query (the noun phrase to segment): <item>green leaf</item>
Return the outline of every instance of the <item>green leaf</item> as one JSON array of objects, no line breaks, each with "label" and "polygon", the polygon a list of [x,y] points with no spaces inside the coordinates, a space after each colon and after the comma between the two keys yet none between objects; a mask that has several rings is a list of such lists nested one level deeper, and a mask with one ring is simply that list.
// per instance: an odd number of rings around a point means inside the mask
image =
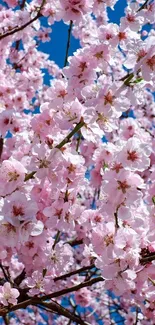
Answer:
[{"label": "green leaf", "polygon": [[155,196],[153,196],[152,199],[153,204],[155,205]]},{"label": "green leaf", "polygon": [[140,77],[138,78],[134,81],[132,82],[136,84],[139,83],[144,80],[144,79]]},{"label": "green leaf", "polygon": [[104,163],[103,166],[103,170],[107,169],[108,168],[108,164]]}]

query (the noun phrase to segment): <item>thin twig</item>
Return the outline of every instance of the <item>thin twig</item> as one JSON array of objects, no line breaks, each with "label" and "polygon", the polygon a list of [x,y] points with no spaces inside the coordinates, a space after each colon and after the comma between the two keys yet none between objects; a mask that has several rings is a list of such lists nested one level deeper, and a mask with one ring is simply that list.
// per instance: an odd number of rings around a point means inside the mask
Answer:
[{"label": "thin twig", "polygon": [[118,217],[118,212],[117,210],[114,214],[115,220],[115,226],[117,230],[119,228]]},{"label": "thin twig", "polygon": [[68,143],[74,134],[78,132],[85,124],[84,120],[83,119],[82,117],[81,120],[68,135],[56,146],[56,148],[61,149],[64,145]]},{"label": "thin twig", "polygon": [[5,34],[0,35],[0,40],[1,40],[18,32],[21,31],[27,27],[40,17],[43,15],[39,12],[38,13],[33,19],[32,19],[23,25],[19,27],[15,28],[14,29],[10,31],[5,33]]},{"label": "thin twig", "polygon": [[104,281],[104,279],[100,276],[101,277],[97,277],[92,279],[88,281],[85,281],[79,284],[69,288],[63,289],[54,293],[48,294],[50,295],[46,295],[42,297],[41,296],[41,301],[44,301],[48,299],[56,298],[65,294],[67,294],[71,292],[77,291],[82,288],[85,287],[87,287],[99,282]]},{"label": "thin twig", "polygon": [[25,175],[25,177],[24,181],[28,181],[30,179],[34,179],[34,175],[36,174],[36,171],[34,171],[30,173]]},{"label": "thin twig", "polygon": [[20,3],[20,7],[22,10],[25,6],[26,0],[23,0],[21,4]]},{"label": "thin twig", "polygon": [[61,280],[63,280],[76,274],[78,274],[82,272],[84,272],[93,268],[95,268],[95,265],[94,264],[84,267],[78,269],[65,274],[55,278],[54,279],[55,282]]},{"label": "thin twig", "polygon": [[50,309],[55,312],[56,312],[60,315],[62,315],[71,320],[78,323],[79,324],[84,325],[88,325],[88,323],[86,323],[79,317],[73,314],[68,310],[59,304],[55,301],[53,301],[49,303],[41,302],[41,305],[45,306],[46,308]]},{"label": "thin twig", "polygon": [[43,0],[38,12],[36,16],[26,23],[19,27],[17,27],[1,35],[0,36],[0,40],[1,40],[18,32],[21,31],[27,27],[35,21],[42,16],[41,11],[43,8],[45,1],[46,0]]},{"label": "thin twig", "polygon": [[95,204],[96,199],[97,189],[95,189],[93,198],[91,206],[93,209]]},{"label": "thin twig", "polygon": [[3,316],[3,322],[4,320],[5,325],[9,325],[9,320],[8,315],[4,315],[6,316]]},{"label": "thin twig", "polygon": [[66,50],[65,58],[64,63],[64,67],[67,65],[69,52],[70,43],[71,33],[73,22],[71,19],[68,31],[68,36]]},{"label": "thin twig", "polygon": [[141,258],[140,261],[141,264],[144,265],[153,261],[154,259],[155,261],[155,254],[152,254]]},{"label": "thin twig", "polygon": [[67,243],[72,247],[79,245],[82,245],[83,243],[83,239],[75,239],[65,242],[65,245]]},{"label": "thin twig", "polygon": [[[55,148],[61,149],[64,145],[68,143],[74,134],[78,132],[85,124],[84,120],[83,119],[82,117],[80,121],[77,125],[76,123],[76,125],[72,131],[58,144]],[[36,171],[32,171],[31,173],[25,175],[25,180],[23,181],[27,181],[34,178],[34,176],[36,173]]]},{"label": "thin twig", "polygon": [[[20,45],[21,39],[20,39],[16,41],[15,46],[15,48],[18,52]],[[25,6],[26,0],[23,0],[20,5],[20,9],[23,10]],[[13,64],[14,69],[16,66],[16,64]]]},{"label": "thin twig", "polygon": [[143,126],[139,126],[146,131],[146,132],[150,134],[151,137],[154,138],[154,135],[148,130],[144,127]]},{"label": "thin twig", "polygon": [[148,277],[149,281],[151,282],[154,287],[155,285],[155,280],[151,279],[153,278]]},{"label": "thin twig", "polygon": [[10,280],[8,276],[6,270],[5,272],[5,267],[3,267],[3,266],[0,262],[0,267],[2,271],[5,278],[5,280],[9,282]]},{"label": "thin twig", "polygon": [[136,318],[134,324],[135,325],[139,324],[138,323],[138,307],[136,307]]},{"label": "thin twig", "polygon": [[[55,238],[54,244],[53,244],[52,248],[54,251],[54,249],[56,245],[59,241],[61,236],[61,232],[58,230]],[[67,188],[65,193],[64,202],[68,202],[68,188]]]},{"label": "thin twig", "polygon": [[[85,281],[77,285],[67,288],[61,290],[38,298],[31,298],[11,307],[10,309],[6,308],[7,309],[3,310],[3,315],[8,313],[9,312],[17,310],[23,308],[25,308],[30,305],[36,305],[40,304],[44,301],[62,296],[69,293],[77,291],[82,288],[91,286],[96,283],[103,281],[105,280],[100,276],[87,281]],[[1,314],[1,309],[0,311],[0,316]]]},{"label": "thin twig", "polygon": [[145,9],[149,1],[150,0],[146,0],[142,6],[136,11],[139,12],[144,9]]},{"label": "thin twig", "polygon": [[118,80],[120,81],[124,81],[131,76],[134,76],[133,73],[128,73],[123,77]]},{"label": "thin twig", "polygon": [[1,136],[0,139],[0,160],[3,152],[4,140]]},{"label": "thin twig", "polygon": [[56,245],[59,241],[61,234],[62,233],[58,230],[56,235],[54,243],[52,247],[53,251]]},{"label": "thin twig", "polygon": [[[69,299],[70,305],[71,305],[73,309],[73,313],[77,316],[80,317],[79,313],[76,311],[77,306],[74,302],[72,298]],[[71,321],[70,319],[67,325],[71,325]]]},{"label": "thin twig", "polygon": [[78,133],[78,135],[76,147],[76,152],[78,152],[80,144],[81,138],[82,137],[81,130],[79,130]]},{"label": "thin twig", "polygon": [[130,75],[129,73],[129,75],[125,81],[124,80],[124,85],[129,86],[131,80],[133,79],[134,75],[132,72]]}]

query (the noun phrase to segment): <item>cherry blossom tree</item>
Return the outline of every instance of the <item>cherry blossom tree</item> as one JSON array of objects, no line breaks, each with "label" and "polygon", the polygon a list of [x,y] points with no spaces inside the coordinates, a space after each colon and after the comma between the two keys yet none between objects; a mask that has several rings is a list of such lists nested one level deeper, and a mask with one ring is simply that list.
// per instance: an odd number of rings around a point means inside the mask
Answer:
[{"label": "cherry blossom tree", "polygon": [[[155,0],[127,0],[125,12],[118,25],[109,21],[108,8],[114,9],[117,0],[5,0],[0,3],[0,311],[1,323],[6,325],[29,324],[68,325],[72,324],[91,325],[100,324],[153,325],[155,317],[155,170],[155,40]],[[52,25],[62,20],[68,27],[68,37],[63,69],[38,48],[42,42],[49,42],[52,37]],[[70,57],[69,53],[71,35],[80,40],[80,48]],[[50,85],[45,84],[44,75],[49,77]]]}]

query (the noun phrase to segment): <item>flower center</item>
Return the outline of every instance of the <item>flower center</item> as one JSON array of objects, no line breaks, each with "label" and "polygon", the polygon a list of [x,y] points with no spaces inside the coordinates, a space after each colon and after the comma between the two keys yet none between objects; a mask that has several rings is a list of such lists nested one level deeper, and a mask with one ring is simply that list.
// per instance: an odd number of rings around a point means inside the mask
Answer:
[{"label": "flower center", "polygon": [[24,212],[22,207],[18,207],[14,205],[13,206],[12,211],[14,216],[24,216]]},{"label": "flower center", "polygon": [[155,62],[155,55],[153,56],[146,61],[148,62],[146,62],[149,67],[153,70],[154,70]]},{"label": "flower center", "polygon": [[127,160],[129,160],[133,161],[133,162],[137,160],[138,158],[137,152],[135,150],[133,151],[129,152],[131,151],[127,151],[128,157],[127,155]]},{"label": "flower center", "polygon": [[12,172],[9,172],[8,174],[9,178],[9,182],[14,181],[16,181],[18,179],[19,175],[16,171]]},{"label": "flower center", "polygon": [[118,189],[121,190],[122,190],[123,194],[125,194],[127,189],[130,188],[130,185],[128,185],[126,180],[122,182],[121,181],[117,181],[117,182],[119,185]]}]

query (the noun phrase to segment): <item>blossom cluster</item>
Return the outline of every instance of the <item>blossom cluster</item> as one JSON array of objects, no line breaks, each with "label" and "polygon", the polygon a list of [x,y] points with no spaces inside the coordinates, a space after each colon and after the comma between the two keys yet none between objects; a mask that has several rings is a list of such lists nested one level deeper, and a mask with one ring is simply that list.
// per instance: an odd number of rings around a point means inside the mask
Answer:
[{"label": "blossom cluster", "polygon": [[[155,32],[153,27],[155,22],[155,1],[128,0],[124,16],[120,20],[120,24],[109,22],[108,8],[115,10],[116,0],[101,1],[97,0],[33,0],[27,4],[25,1],[7,0],[0,7],[0,193],[0,315],[5,320],[8,313],[14,311],[14,315],[10,319],[10,324],[45,324],[45,320],[37,305],[42,306],[47,313],[49,324],[68,324],[68,320],[81,324],[98,324],[99,320],[107,324],[116,324],[121,321],[125,324],[154,324],[155,312],[155,296],[154,292],[155,280],[155,189],[154,181],[155,171],[155,103],[154,99],[155,87]],[[69,47],[71,34],[80,41],[80,48],[69,58],[67,46],[65,64],[63,68],[58,67],[56,63],[50,60],[49,55],[39,50],[39,45],[43,42],[49,42],[52,37],[52,25],[60,20],[69,25],[68,42]],[[49,84],[44,81],[45,72],[48,76]],[[32,310],[24,309],[30,305]],[[64,294],[67,304],[63,301]]]}]

